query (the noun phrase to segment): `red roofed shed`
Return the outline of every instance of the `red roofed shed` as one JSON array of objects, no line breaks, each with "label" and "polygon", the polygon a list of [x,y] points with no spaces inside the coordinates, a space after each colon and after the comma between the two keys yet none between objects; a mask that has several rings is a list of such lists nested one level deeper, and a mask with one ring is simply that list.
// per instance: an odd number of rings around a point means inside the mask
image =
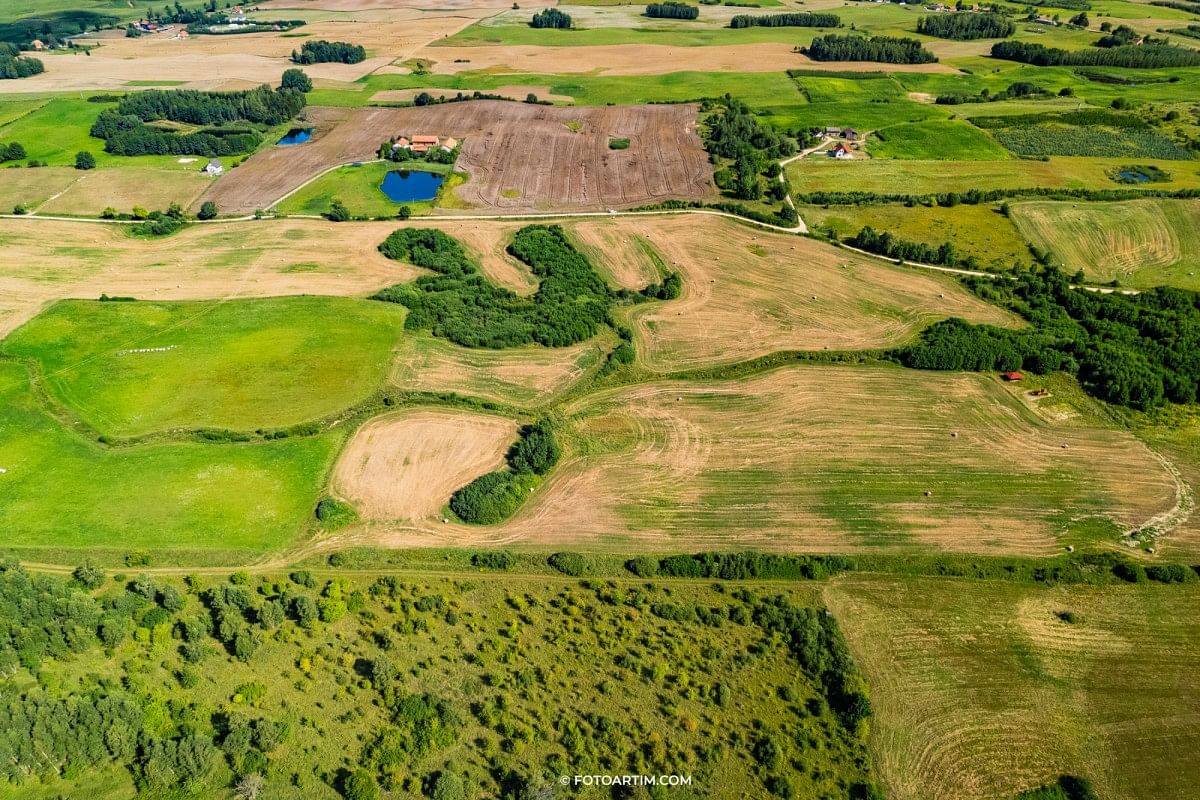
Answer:
[{"label": "red roofed shed", "polygon": [[1005,381],[1011,381],[1013,382],[1022,380],[1024,376],[1021,372],[1015,371],[1011,371],[1005,372],[1002,376]]}]

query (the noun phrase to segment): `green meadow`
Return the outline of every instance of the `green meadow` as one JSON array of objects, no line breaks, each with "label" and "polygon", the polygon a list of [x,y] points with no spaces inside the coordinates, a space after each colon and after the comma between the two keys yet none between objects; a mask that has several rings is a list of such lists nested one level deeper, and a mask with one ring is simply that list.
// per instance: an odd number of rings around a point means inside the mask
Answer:
[{"label": "green meadow", "polygon": [[[281,212],[292,214],[325,214],[335,198],[341,200],[353,215],[394,217],[402,205],[407,205],[413,214],[427,213],[435,206],[454,203],[453,188],[463,182],[466,176],[461,173],[453,173],[451,165],[423,162],[399,162],[382,161],[365,163],[360,166],[342,166],[319,177],[275,206]],[[435,200],[405,203],[394,202],[384,194],[380,187],[387,173],[396,170],[417,170],[448,175]]]},{"label": "green meadow", "polygon": [[173,429],[218,428],[241,431],[284,427],[317,420],[363,401],[382,383],[403,324],[403,308],[356,299],[300,296],[227,302],[131,302],[61,301],[12,334],[0,347],[0,354],[34,362],[50,397],[100,433],[120,437],[140,436]]},{"label": "green meadow", "polygon": [[49,416],[30,386],[27,368],[11,361],[0,361],[0,468],[0,523],[6,546],[35,549],[112,548],[227,552],[236,560],[286,546],[306,525],[341,438],[341,433],[257,443],[160,442],[123,448],[107,448]]},{"label": "green meadow", "polygon": [[964,122],[949,120],[932,120],[924,122],[896,125],[879,132],[867,147],[874,158],[962,161],[982,160],[987,161],[1001,160],[1009,157],[1007,151],[993,140],[983,131]]}]

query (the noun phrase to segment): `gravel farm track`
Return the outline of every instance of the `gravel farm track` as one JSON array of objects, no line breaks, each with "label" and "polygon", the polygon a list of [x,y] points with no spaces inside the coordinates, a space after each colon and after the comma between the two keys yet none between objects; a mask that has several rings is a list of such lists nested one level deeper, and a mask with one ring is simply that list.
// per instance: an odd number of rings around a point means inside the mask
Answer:
[{"label": "gravel farm track", "polygon": [[[239,214],[266,207],[333,166],[376,158],[381,143],[395,136],[421,134],[452,136],[464,142],[456,167],[468,173],[469,181],[458,190],[460,198],[483,213],[548,210],[569,211],[632,207],[673,199],[716,200],[711,167],[696,128],[696,105],[668,105],[583,108],[546,106],[502,101],[476,101],[423,107],[351,109],[312,107],[305,112],[307,122],[316,128],[313,139],[301,147],[264,149],[218,180],[202,199],[215,201],[225,214]],[[629,138],[630,146],[623,150],[609,150],[608,138]]]}]

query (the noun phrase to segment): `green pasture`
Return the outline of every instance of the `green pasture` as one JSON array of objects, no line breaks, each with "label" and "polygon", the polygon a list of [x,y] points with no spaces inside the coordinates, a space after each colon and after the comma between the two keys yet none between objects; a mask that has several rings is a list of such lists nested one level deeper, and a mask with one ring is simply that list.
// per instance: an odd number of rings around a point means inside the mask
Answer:
[{"label": "green pasture", "polygon": [[810,229],[833,232],[840,238],[852,236],[864,227],[869,226],[880,232],[886,231],[901,239],[938,246],[950,241],[961,255],[974,257],[982,267],[1007,269],[1015,262],[1029,263],[1032,259],[1024,240],[1014,225],[992,205],[960,205],[948,208],[919,206],[911,207],[893,204],[887,205],[817,207],[803,205],[797,209]]},{"label": "green pasture", "polygon": [[[645,20],[656,24],[639,27],[613,27],[575,28],[563,30],[535,29],[526,24],[514,25],[489,25],[477,23],[452,36],[437,40],[433,46],[535,46],[550,47],[620,45],[657,45],[675,47],[693,47],[766,43],[806,44],[819,34],[816,29],[788,27],[755,27],[736,29],[681,20]],[[686,59],[681,59],[681,66],[686,66]]]},{"label": "green pasture", "polygon": [[154,6],[152,0],[5,0],[0,6],[0,22],[9,22],[27,17],[33,17],[67,11],[87,11],[117,17],[123,20],[144,16],[146,10]]},{"label": "green pasture", "polygon": [[982,160],[993,161],[1008,158],[1008,153],[984,132],[964,122],[948,120],[932,120],[924,122],[896,125],[879,132],[878,139],[872,139],[867,147],[873,158],[960,161]]},{"label": "green pasture", "polygon": [[[364,163],[360,166],[342,166],[319,177],[277,205],[278,210],[285,213],[306,214],[322,214],[328,211],[333,198],[340,199],[354,215],[394,217],[402,205],[408,205],[414,214],[428,213],[434,206],[441,205],[441,197],[452,201],[454,186],[460,185],[466,177],[460,173],[453,173],[451,165],[423,162],[396,162],[385,161]],[[398,203],[391,200],[379,189],[387,172],[401,169],[431,172],[450,175],[439,190],[439,198],[433,201]]]},{"label": "green pasture", "polygon": [[[1018,159],[1002,161],[936,161],[885,159],[858,160],[841,162],[822,156],[815,156],[794,162],[787,167],[788,178],[795,192],[802,193],[830,191],[863,191],[884,194],[926,194],[998,189],[1053,188],[1121,189],[1129,187],[1114,182],[1108,175],[1109,170],[1129,164],[1129,158],[1052,157],[1046,161]],[[1171,176],[1171,181],[1153,184],[1153,188],[1174,190],[1200,187],[1200,162],[1189,162],[1136,159],[1136,163],[1158,166]]]},{"label": "green pasture", "polygon": [[235,444],[162,442],[125,448],[105,448],[49,416],[30,388],[26,367],[10,361],[0,361],[0,468],[0,522],[6,546],[26,548],[83,548],[120,546],[132,550],[236,551],[244,561],[248,554],[280,549],[299,533],[309,518],[341,437],[341,433],[252,444]]},{"label": "green pasture", "polygon": [[290,426],[319,419],[365,400],[382,382],[403,323],[403,308],[351,298],[301,296],[221,302],[131,302],[61,301],[13,333],[0,347],[0,354],[35,362],[51,398],[103,434],[127,437],[180,428],[219,428],[243,431]]}]

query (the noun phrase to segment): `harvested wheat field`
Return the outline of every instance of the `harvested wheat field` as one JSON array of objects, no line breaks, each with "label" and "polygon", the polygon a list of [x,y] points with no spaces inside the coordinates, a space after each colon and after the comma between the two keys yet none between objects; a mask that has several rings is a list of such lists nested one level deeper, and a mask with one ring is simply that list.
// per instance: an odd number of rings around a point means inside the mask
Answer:
[{"label": "harvested wheat field", "polygon": [[[1060,774],[1086,775],[1105,800],[1178,799],[1195,797],[1195,775],[1200,774],[1200,624],[1194,612],[1200,593],[1192,586],[1036,587],[1002,582],[925,578],[857,577],[835,581],[825,589],[826,602],[835,613],[872,688],[871,744],[873,763],[894,800],[994,800],[1052,781]],[[1076,615],[1073,625],[1057,617],[1060,611]]]},{"label": "harvested wheat field", "polygon": [[[425,132],[464,140],[457,168],[468,172],[470,180],[457,190],[460,198],[483,212],[542,210],[593,210],[641,205],[671,198],[704,199],[715,197],[711,166],[696,130],[696,105],[678,105],[577,108],[551,107],[501,101],[476,101],[415,108],[307,109],[307,118],[318,128],[313,140],[298,148],[267,148],[218,180],[204,198],[214,200],[226,214],[268,207],[307,181],[335,165],[374,158],[382,141],[403,133]],[[609,137],[630,138],[627,150],[609,150]]]},{"label": "harvested wheat field", "polygon": [[613,348],[611,335],[565,348],[526,347],[495,350],[465,348],[427,335],[406,335],[398,345],[391,377],[391,384],[405,391],[454,392],[463,395],[527,406],[543,405],[600,367],[606,353]]},{"label": "harvested wheat field", "polygon": [[[804,238],[766,232],[715,216],[690,215],[577,222],[569,226],[574,236],[595,253],[612,252],[614,237],[631,239],[626,248],[648,242],[666,267],[683,273],[683,295],[675,301],[637,306],[629,313],[640,358],[654,370],[668,371],[747,359],[782,350],[863,349],[898,345],[934,321],[955,315],[974,322],[1008,325],[1016,321],[1003,311],[972,296],[949,278],[886,264]],[[597,262],[609,269],[617,269],[616,280],[633,288],[644,284],[651,273],[644,259],[626,255],[618,259]]]},{"label": "harvested wheat field", "polygon": [[78,173],[78,178],[67,188],[53,196],[37,208],[39,214],[98,215],[108,206],[126,212],[136,206],[152,209],[165,209],[174,201],[187,208],[212,184],[212,179],[200,172],[197,168],[169,170],[131,167],[109,168]]},{"label": "harvested wheat field", "polygon": [[79,222],[0,219],[0,246],[6,255],[0,271],[0,336],[36,314],[46,304],[59,298],[94,298],[101,294],[170,300],[273,296],[295,294],[361,295],[416,277],[418,269],[384,258],[375,248],[395,226],[388,223],[342,226],[317,220],[283,220],[253,223],[224,223],[191,226],[170,237],[154,240],[134,239],[123,226]]},{"label": "harvested wheat field", "polygon": [[1017,228],[1031,243],[1050,252],[1068,271],[1083,270],[1089,281],[1102,282],[1118,280],[1125,286],[1147,287],[1165,284],[1195,290],[1200,288],[1200,200],[1138,200],[1115,203],[1028,202],[1010,205],[1010,215]]},{"label": "harvested wheat field", "polygon": [[335,492],[353,502],[362,516],[372,520],[428,520],[439,513],[454,491],[477,477],[502,465],[505,453],[516,437],[517,424],[504,418],[454,411],[427,410],[403,412],[370,421],[358,431],[342,453],[334,470],[333,487]]},{"label": "harvested wheat field", "polygon": [[562,410],[566,458],[538,492],[508,524],[492,527],[414,525],[403,531],[364,531],[364,541],[387,545],[468,545],[505,542],[590,548],[618,546],[664,552],[751,547],[786,551],[839,552],[882,548],[1032,554],[1058,553],[1065,544],[1111,538],[1175,503],[1175,480],[1143,445],[1126,432],[1078,426],[1058,427],[1039,420],[992,377],[968,374],[924,373],[893,368],[791,367],[743,381],[656,383],[592,395]]},{"label": "harvested wheat field", "polygon": [[[880,64],[865,62],[817,62],[795,52],[792,44],[767,42],[751,44],[702,46],[678,46],[639,44],[564,46],[511,45],[451,46],[433,46],[420,51],[420,57],[435,60],[432,70],[435,74],[454,74],[466,71],[486,71],[497,74],[640,76],[669,74],[682,71],[747,73],[752,72],[777,72],[797,68],[838,72],[878,71]],[[955,69],[940,63],[925,64],[888,64],[889,72],[956,73]]]}]

